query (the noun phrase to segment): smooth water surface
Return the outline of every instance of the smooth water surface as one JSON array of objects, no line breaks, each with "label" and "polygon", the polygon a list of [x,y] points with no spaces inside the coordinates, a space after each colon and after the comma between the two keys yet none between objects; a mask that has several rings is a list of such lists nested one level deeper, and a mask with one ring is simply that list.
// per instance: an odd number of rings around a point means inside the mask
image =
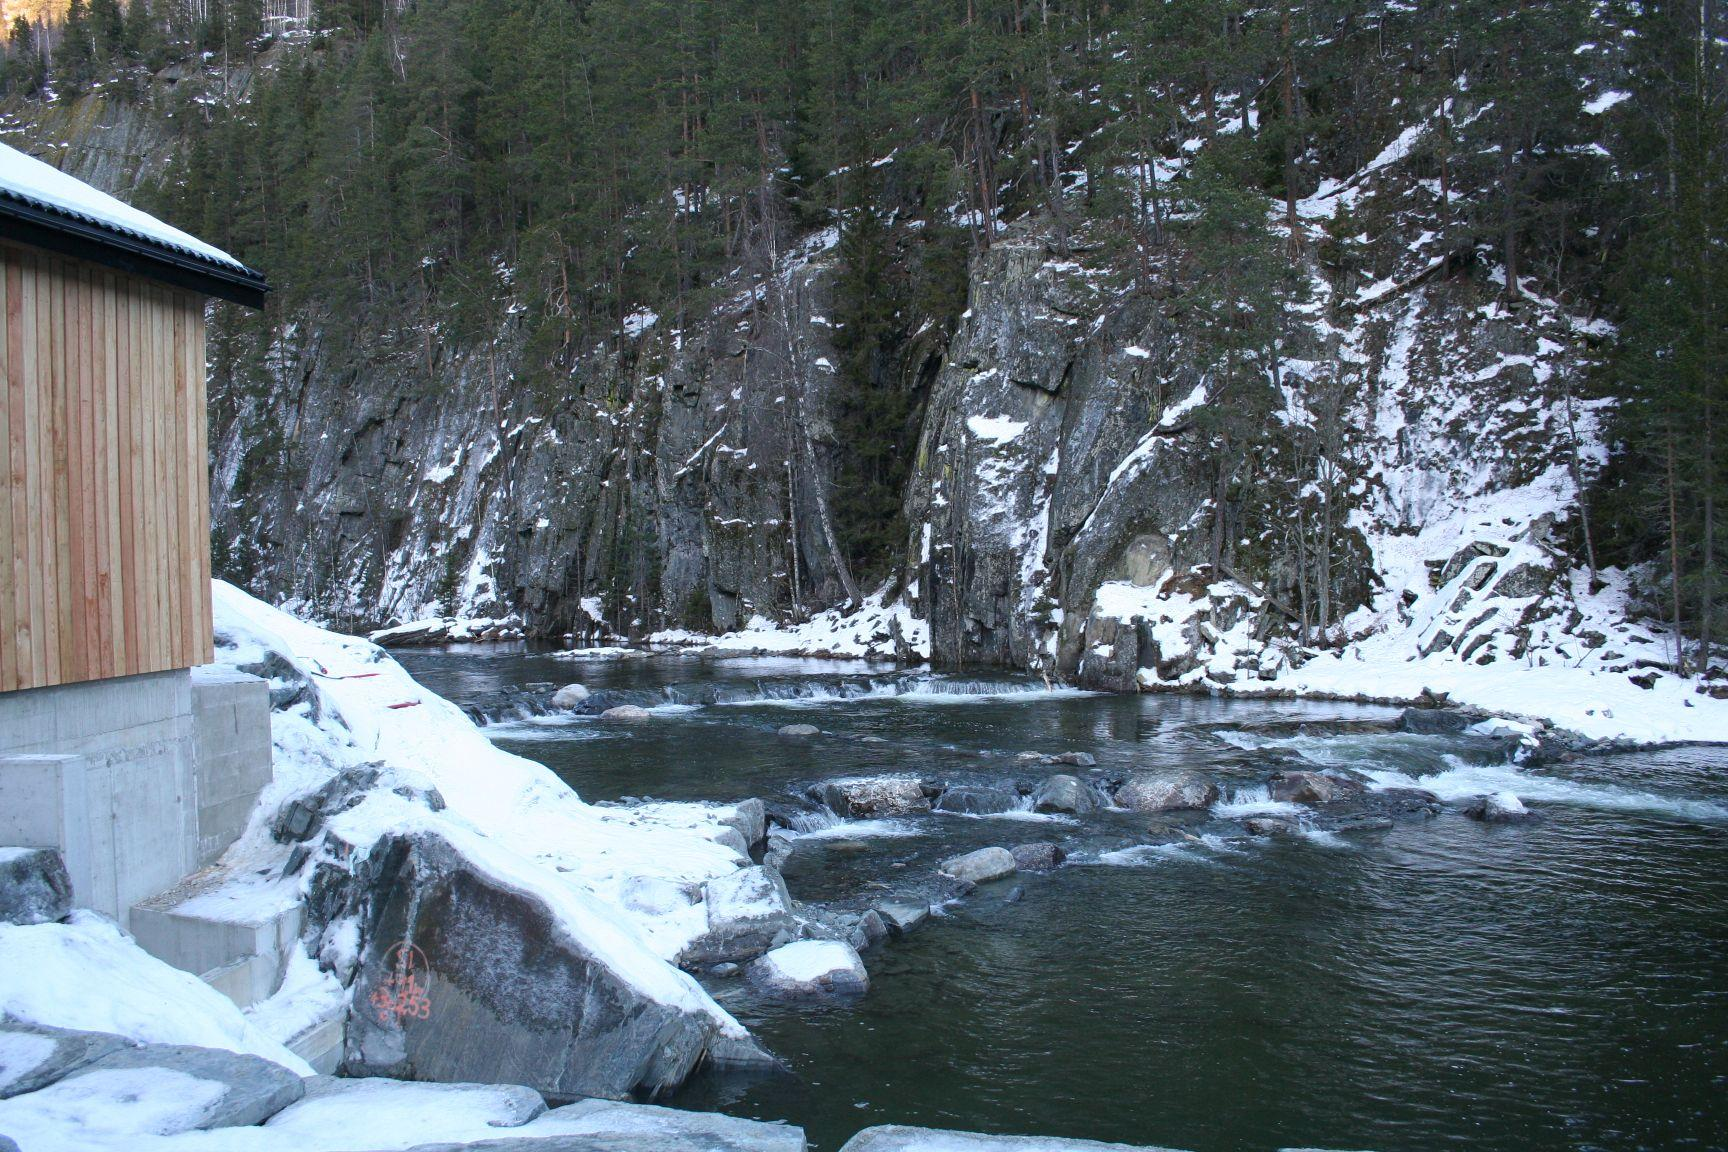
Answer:
[{"label": "smooth water surface", "polygon": [[[861,1126],[890,1122],[1164,1145],[1206,1152],[1309,1146],[1338,1149],[1616,1149],[1728,1146],[1728,749],[1684,748],[1525,771],[1469,741],[1357,731],[1346,722],[1389,718],[1391,711],[1332,704],[1086,695],[1010,680],[868,674],[857,664],[775,659],[584,661],[476,649],[401,656],[428,687],[458,701],[510,684],[578,681],[656,710],[652,720],[629,728],[570,719],[494,725],[499,744],[548,764],[588,799],[786,799],[833,776],[902,771],[944,781],[1035,780],[1056,769],[1016,761],[1019,752],[1091,751],[1106,773],[1193,766],[1220,778],[1241,804],[1199,817],[1179,845],[1144,843],[1147,818],[1112,812],[1080,820],[923,815],[830,828],[801,840],[785,872],[795,897],[855,907],[960,849],[1055,838],[1072,852],[1067,867],[985,886],[919,933],[868,954],[873,988],[856,1004],[790,1005],[761,1001],[739,981],[708,980],[710,990],[794,1068],[790,1077],[694,1084],[677,1103],[803,1124],[816,1148],[833,1150]],[[1518,792],[1543,818],[1530,826],[1482,826],[1457,812],[1380,831],[1255,840],[1225,814],[1244,811],[1267,774],[1297,762],[1351,767],[1384,784],[1420,783],[1451,803],[1500,788]],[[777,737],[779,725],[809,722],[826,732],[812,741]]]}]

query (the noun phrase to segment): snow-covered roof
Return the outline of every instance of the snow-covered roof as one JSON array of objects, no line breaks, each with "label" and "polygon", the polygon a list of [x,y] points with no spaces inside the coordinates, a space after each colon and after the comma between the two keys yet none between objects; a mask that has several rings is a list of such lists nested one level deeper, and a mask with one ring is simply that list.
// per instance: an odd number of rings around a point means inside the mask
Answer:
[{"label": "snow-covered roof", "polygon": [[159,256],[184,266],[206,266],[212,274],[236,276],[262,284],[262,278],[231,255],[209,244],[10,146],[0,144],[0,209],[9,201],[47,213],[52,218],[92,226],[100,232],[142,243]]}]

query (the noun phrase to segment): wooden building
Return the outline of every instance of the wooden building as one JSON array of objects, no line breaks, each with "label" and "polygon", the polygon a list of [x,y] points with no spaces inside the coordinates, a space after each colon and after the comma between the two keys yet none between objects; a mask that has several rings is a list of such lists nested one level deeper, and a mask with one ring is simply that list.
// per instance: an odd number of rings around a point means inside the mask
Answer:
[{"label": "wooden building", "polygon": [[9,147],[0,146],[0,565],[0,693],[189,668],[212,660],[204,309],[209,296],[260,307],[266,287],[260,275],[208,245]]}]

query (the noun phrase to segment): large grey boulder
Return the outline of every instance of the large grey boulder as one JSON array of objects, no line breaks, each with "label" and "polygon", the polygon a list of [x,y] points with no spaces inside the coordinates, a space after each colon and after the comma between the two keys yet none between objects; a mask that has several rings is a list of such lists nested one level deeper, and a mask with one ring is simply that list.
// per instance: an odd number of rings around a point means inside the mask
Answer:
[{"label": "large grey boulder", "polygon": [[600,712],[599,719],[610,722],[625,723],[642,722],[651,718],[651,714],[647,709],[634,705],[619,705]]},{"label": "large grey boulder", "polygon": [[1172,775],[1149,775],[1132,777],[1116,792],[1115,801],[1118,806],[1137,812],[1152,812],[1208,808],[1219,800],[1220,793],[1217,783],[1195,772],[1182,772]]},{"label": "large grey boulder", "polygon": [[820,729],[813,725],[806,723],[796,723],[782,726],[776,731],[779,736],[789,738],[808,738],[820,735]]},{"label": "large grey boulder", "polygon": [[112,1078],[132,1071],[158,1069],[221,1085],[222,1090],[182,1130],[258,1125],[303,1097],[304,1081],[295,1073],[262,1057],[223,1050],[188,1046],[151,1044],[113,1051],[59,1080],[58,1085],[71,1088],[89,1077]]},{"label": "large grey boulder", "polygon": [[723,818],[723,823],[737,830],[744,841],[751,849],[765,841],[767,829],[767,814],[765,802],[758,798],[751,798],[738,803],[730,814]]},{"label": "large grey boulder", "polygon": [[678,959],[685,966],[741,960],[756,956],[797,934],[797,921],[785,883],[777,869],[754,865],[704,883],[703,889],[708,930],[685,948]]},{"label": "large grey boulder", "polygon": [[[569,922],[538,896],[492,878],[435,833],[388,836],[366,851],[354,875],[332,863],[322,866],[310,900],[316,922],[356,914],[364,943],[349,1010],[342,1070],[347,1074],[439,1081],[525,1084],[550,1097],[656,1095],[682,1083],[720,1032],[719,1018],[681,996],[668,1003],[644,991],[642,979],[584,941],[579,921]],[[655,980],[689,978],[660,969]],[[643,950],[643,963],[659,963]]]},{"label": "large grey boulder", "polygon": [[820,789],[820,798],[835,814],[848,818],[860,818],[907,814],[929,810],[930,804],[919,781],[913,777],[895,776],[878,776],[827,781]]},{"label": "large grey boulder", "polygon": [[45,848],[0,848],[0,921],[20,925],[31,925],[61,920],[71,911],[72,886],[59,852]]},{"label": "large grey boulder", "polygon": [[751,964],[746,971],[749,979],[758,989],[775,996],[798,998],[828,995],[860,995],[868,990],[869,982],[866,970],[856,950],[846,943],[830,940],[803,940],[784,945],[769,952]]},{"label": "large grey boulder", "polygon": [[1033,809],[1042,813],[1062,813],[1084,815],[1095,811],[1099,806],[1098,796],[1087,784],[1073,775],[1057,774],[1049,777],[1038,788],[1033,797]]},{"label": "large grey boulder", "polygon": [[1459,710],[1438,708],[1413,708],[1405,709],[1398,721],[1399,730],[1407,733],[1425,735],[1460,734],[1475,721],[1475,717]]},{"label": "large grey boulder", "polygon": [[1014,874],[1017,868],[1014,856],[1009,850],[999,847],[987,847],[944,860],[940,866],[941,872],[963,882],[975,884],[995,880]]},{"label": "large grey boulder", "polygon": [[105,1033],[68,1030],[30,1024],[9,1019],[0,1019],[0,1100],[33,1091],[52,1083],[112,1053],[134,1047],[134,1042],[124,1037]]},{"label": "large grey boulder", "polygon": [[537,1130],[555,1130],[565,1134],[641,1141],[640,1147],[651,1147],[650,1140],[671,1138],[688,1139],[718,1150],[737,1149],[752,1152],[805,1152],[807,1143],[802,1130],[779,1121],[750,1120],[723,1114],[599,1100],[585,1100],[552,1110],[533,1126]]},{"label": "large grey boulder", "polygon": [[944,790],[933,805],[936,811],[974,815],[992,815],[1020,809],[1020,796],[1012,788],[972,785],[958,785]]},{"label": "large grey boulder", "polygon": [[1171,1152],[1167,1149],[1154,1146],[1138,1146],[1082,1140],[1029,1136],[1007,1136],[896,1125],[886,1125],[864,1129],[841,1147],[840,1152]]}]

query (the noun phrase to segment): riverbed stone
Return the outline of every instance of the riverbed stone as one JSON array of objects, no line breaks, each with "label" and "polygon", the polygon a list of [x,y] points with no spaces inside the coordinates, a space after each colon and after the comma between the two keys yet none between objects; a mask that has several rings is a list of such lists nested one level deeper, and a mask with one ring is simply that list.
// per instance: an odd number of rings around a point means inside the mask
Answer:
[{"label": "riverbed stone", "polygon": [[1406,708],[1398,720],[1398,729],[1407,733],[1425,735],[1441,735],[1461,733],[1475,721],[1476,717],[1457,709],[1433,708],[1413,708]]},{"label": "riverbed stone", "polygon": [[679,959],[684,966],[712,964],[727,960],[738,961],[755,957],[773,947],[776,941],[797,934],[797,921],[785,883],[778,871],[758,864],[708,881],[702,887],[708,930],[685,948]]},{"label": "riverbed stone", "polygon": [[1069,751],[1051,756],[1046,759],[1046,763],[1090,768],[1097,766],[1097,761],[1094,755],[1081,751]]},{"label": "riverbed stone", "polygon": [[841,1147],[840,1152],[1172,1152],[1166,1148],[1048,1137],[998,1135],[897,1125],[886,1125],[863,1129]]},{"label": "riverbed stone", "polygon": [[1218,801],[1220,795],[1218,784],[1196,772],[1182,772],[1172,775],[1143,775],[1130,778],[1116,793],[1115,801],[1118,806],[1137,812],[1154,812],[1208,808]]},{"label": "riverbed stone", "polygon": [[651,713],[646,709],[639,706],[626,704],[612,707],[602,711],[599,715],[600,720],[621,723],[631,723],[645,721],[651,719]]},{"label": "riverbed stone", "polygon": [[78,1079],[98,1074],[160,1068],[223,1086],[222,1094],[205,1108],[200,1118],[188,1127],[203,1129],[257,1125],[299,1100],[306,1090],[302,1077],[275,1063],[257,1056],[218,1049],[176,1045],[148,1044],[114,1050],[57,1081],[61,1085],[74,1085]]},{"label": "riverbed stone", "polygon": [[817,726],[806,723],[795,723],[781,726],[777,731],[778,736],[789,738],[808,738],[820,735],[820,730]]},{"label": "riverbed stone", "polygon": [[1244,829],[1254,836],[1263,837],[1295,834],[1300,828],[1294,821],[1285,818],[1266,816],[1246,817],[1242,822]]},{"label": "riverbed stone", "polygon": [[1352,779],[1334,774],[1303,770],[1275,773],[1268,781],[1268,792],[1272,799],[1284,802],[1322,804],[1362,793],[1365,789],[1364,785]]},{"label": "riverbed stone", "polygon": [[1010,849],[1017,869],[1023,871],[1050,871],[1061,865],[1066,858],[1065,849],[1053,842],[1044,841],[1018,845]]},{"label": "riverbed stone", "polygon": [[586,686],[579,683],[571,683],[560,688],[550,697],[549,706],[556,710],[569,711],[575,709],[589,698],[590,693]]},{"label": "riverbed stone", "polygon": [[1033,809],[1042,813],[1062,813],[1082,815],[1095,811],[1100,805],[1097,796],[1087,784],[1075,776],[1063,774],[1049,776],[1038,788],[1033,795]]},{"label": "riverbed stone", "polygon": [[867,972],[857,951],[850,944],[834,940],[801,940],[773,949],[752,963],[745,971],[753,986],[770,995],[791,998],[800,998],[830,995],[861,995],[868,990],[869,982]]},{"label": "riverbed stone", "polygon": [[935,811],[974,815],[991,815],[1017,810],[1020,806],[1020,796],[1012,788],[983,785],[958,785],[944,790],[933,804]]},{"label": "riverbed stone", "polygon": [[1003,847],[987,847],[944,860],[940,867],[941,872],[960,881],[975,884],[989,882],[1014,874],[1017,868],[1013,854]]},{"label": "riverbed stone", "polygon": [[135,1043],[127,1038],[106,1033],[70,1030],[36,1025],[0,1017],[0,1100],[31,1092],[54,1082],[112,1053],[135,1047]]},{"label": "riverbed stone", "polygon": [[897,815],[928,811],[931,804],[918,779],[904,776],[880,776],[841,779],[827,782],[820,788],[820,798],[836,814],[846,818],[864,818]]},{"label": "riverbed stone", "polygon": [[1526,822],[1536,820],[1536,814],[1526,807],[1516,795],[1507,790],[1474,799],[1464,807],[1463,812],[1467,817],[1486,823],[1506,824]]},{"label": "riverbed stone", "polygon": [[46,848],[0,848],[0,921],[18,925],[31,925],[61,920],[71,911],[72,888],[69,876],[58,851]]},{"label": "riverbed stone", "polygon": [[877,905],[874,910],[878,914],[893,936],[898,937],[908,935],[920,928],[929,918],[931,913],[930,905],[897,901],[889,901]]}]

